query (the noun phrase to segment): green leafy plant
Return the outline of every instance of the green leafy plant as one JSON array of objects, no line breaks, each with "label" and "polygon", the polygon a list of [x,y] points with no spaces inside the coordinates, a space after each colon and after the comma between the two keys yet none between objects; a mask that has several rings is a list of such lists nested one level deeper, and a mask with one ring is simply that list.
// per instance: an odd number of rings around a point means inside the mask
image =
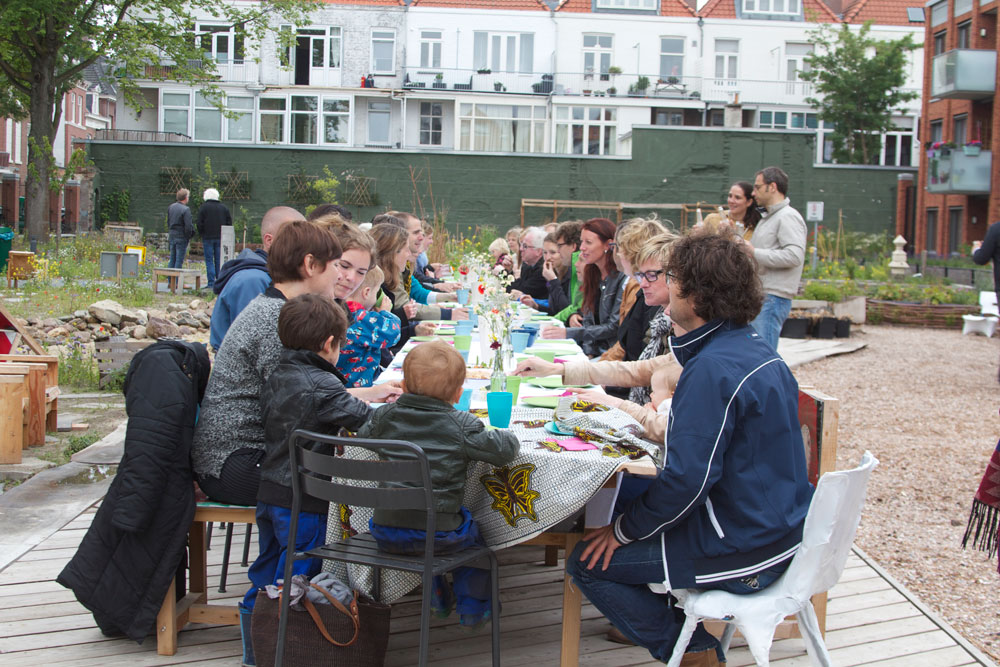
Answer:
[{"label": "green leafy plant", "polygon": [[830,283],[810,281],[803,289],[803,298],[811,300],[816,300],[834,302],[839,302],[843,300],[843,293],[840,288],[835,285]]},{"label": "green leafy plant", "polygon": [[131,202],[131,197],[129,189],[116,189],[111,192],[106,194],[101,197],[100,217],[100,227],[103,228],[107,223],[114,222],[127,221],[129,217]]},{"label": "green leafy plant", "polygon": [[59,354],[59,375],[60,383],[74,388],[93,391],[99,389],[98,382],[99,378],[97,364],[93,357],[81,342],[71,339],[64,347],[64,351]]},{"label": "green leafy plant", "polygon": [[89,432],[77,435],[71,435],[68,439],[67,445],[63,448],[63,453],[66,459],[70,458],[75,454],[85,449],[99,440],[100,436],[97,433]]}]

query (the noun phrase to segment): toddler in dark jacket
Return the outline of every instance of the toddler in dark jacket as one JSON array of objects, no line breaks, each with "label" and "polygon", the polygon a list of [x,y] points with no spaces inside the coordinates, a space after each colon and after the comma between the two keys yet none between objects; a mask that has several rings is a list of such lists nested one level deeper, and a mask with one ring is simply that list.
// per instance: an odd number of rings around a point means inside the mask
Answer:
[{"label": "toddler in dark jacket", "polygon": [[[321,295],[305,294],[289,300],[281,309],[278,321],[278,334],[284,348],[278,363],[262,389],[260,399],[265,437],[265,457],[262,462],[256,516],[260,554],[248,571],[253,586],[244,599],[244,606],[252,608],[257,591],[283,577],[292,506],[291,469],[286,440],[295,429],[302,429],[331,434],[337,433],[341,427],[355,431],[370,418],[372,411],[369,405],[348,393],[342,376],[335,366],[349,324],[343,307]],[[328,503],[304,495],[298,522],[297,549],[301,551],[320,546],[325,542]],[[311,576],[320,572],[320,559],[307,559],[295,562],[294,573]],[[312,448],[323,453],[331,453],[325,445],[314,443]]]},{"label": "toddler in dark jacket", "polygon": [[[452,406],[461,396],[466,374],[465,362],[459,353],[444,342],[421,344],[408,353],[403,363],[403,393],[396,403],[380,407],[369,422],[358,433],[358,437],[409,441],[421,447],[428,457],[435,501],[435,553],[442,554],[458,551],[483,541],[468,509],[462,505],[468,465],[472,461],[483,461],[496,465],[506,465],[518,455],[519,441],[509,430],[486,431],[482,421],[467,412],[458,411]],[[443,577],[436,578],[431,604],[436,614],[443,618],[449,615],[456,598],[461,625],[478,628],[488,617],[491,598],[488,572],[479,568],[465,567],[454,570],[454,597]],[[371,525],[371,532],[381,550],[422,556],[426,537],[426,513],[422,511],[376,510]]]}]

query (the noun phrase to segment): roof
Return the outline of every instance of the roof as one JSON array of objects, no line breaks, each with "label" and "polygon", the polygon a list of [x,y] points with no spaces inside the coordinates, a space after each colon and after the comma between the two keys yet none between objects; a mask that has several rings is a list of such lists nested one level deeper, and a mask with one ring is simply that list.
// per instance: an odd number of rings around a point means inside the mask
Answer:
[{"label": "roof", "polygon": [[[592,0],[321,0],[328,4],[345,4],[355,5],[440,7],[462,9],[482,9],[536,11],[558,11],[570,13],[591,13],[593,9]],[[697,15],[694,9],[684,0],[660,0],[660,16],[693,17]]]},{"label": "roof", "polygon": [[82,78],[86,83],[88,89],[95,90],[100,94],[117,97],[117,88],[114,82],[114,78],[111,74],[109,64],[104,56],[99,56],[97,60],[85,68],[82,73]]},{"label": "roof", "polygon": [[[736,12],[736,0],[710,0],[697,14],[702,17],[708,18],[735,19],[740,18]],[[838,18],[822,0],[802,0],[806,19],[811,22],[839,22]]]},{"label": "roof", "polygon": [[908,19],[907,8],[923,8],[926,3],[922,0],[854,0],[847,4],[843,17],[844,22],[855,24],[859,24],[870,21],[878,25],[901,25],[911,26],[915,24]]}]

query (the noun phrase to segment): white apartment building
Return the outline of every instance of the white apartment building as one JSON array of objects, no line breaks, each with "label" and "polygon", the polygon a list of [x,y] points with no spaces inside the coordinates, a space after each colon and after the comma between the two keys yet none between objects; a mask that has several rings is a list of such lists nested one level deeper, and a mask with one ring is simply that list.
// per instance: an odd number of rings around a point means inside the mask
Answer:
[{"label": "white apartment building", "polygon": [[[310,25],[274,27],[296,34],[296,47],[278,50],[273,35],[260,44],[242,44],[228,27],[209,16],[195,24],[208,68],[215,66],[231,117],[226,117],[190,85],[149,81],[142,84],[148,107],[139,115],[122,108],[117,128],[152,131],[206,143],[291,145],[318,149],[338,147],[495,153],[534,153],[624,157],[631,153],[631,128],[640,125],[768,128],[817,134],[817,162],[830,161],[822,137],[826,131],[807,102],[813,86],[798,79],[812,46],[809,33],[821,22],[837,23],[841,18],[819,0],[709,0],[697,8],[679,0],[400,0],[398,4],[371,2],[327,2],[312,14]],[[921,101],[915,99],[897,120],[899,131],[886,136],[880,161],[887,166],[917,165],[916,129]],[[923,23],[886,14],[888,22],[873,27],[875,36],[897,38],[909,32],[922,42]],[[923,6],[914,0],[855,0],[841,13],[844,21],[864,14],[870,4],[904,10]],[[920,49],[912,55],[907,88],[920,90],[923,58]]]}]

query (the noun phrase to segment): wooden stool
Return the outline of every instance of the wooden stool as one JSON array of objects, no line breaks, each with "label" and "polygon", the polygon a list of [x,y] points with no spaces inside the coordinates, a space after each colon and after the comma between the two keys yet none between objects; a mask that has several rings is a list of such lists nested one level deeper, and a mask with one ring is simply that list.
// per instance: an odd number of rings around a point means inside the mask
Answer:
[{"label": "wooden stool", "polygon": [[235,506],[207,502],[198,504],[188,535],[188,567],[187,592],[178,600],[176,578],[170,585],[157,617],[157,652],[161,655],[175,655],[177,648],[177,633],[189,622],[207,623],[221,625],[239,625],[239,611],[236,605],[207,603],[207,582],[206,525],[212,522],[255,524],[256,507]]},{"label": "wooden stool", "polygon": [[152,271],[152,284],[154,293],[158,292],[158,285],[161,280],[165,278],[172,293],[176,294],[179,286],[182,295],[187,277],[193,277],[195,280],[195,290],[200,290],[201,272],[196,269],[168,268],[154,268]]}]

